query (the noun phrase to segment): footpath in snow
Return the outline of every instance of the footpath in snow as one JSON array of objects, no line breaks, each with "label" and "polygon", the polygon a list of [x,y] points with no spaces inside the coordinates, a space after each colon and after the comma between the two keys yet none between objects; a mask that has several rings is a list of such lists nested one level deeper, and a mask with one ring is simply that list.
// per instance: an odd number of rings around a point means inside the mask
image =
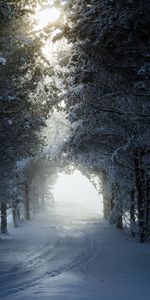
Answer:
[{"label": "footpath in snow", "polygon": [[[139,244],[94,215],[85,212],[81,214],[81,207],[77,206],[73,206],[73,215],[69,207],[65,207],[61,204],[52,212],[48,211],[38,215],[30,222],[17,229],[10,230],[10,235],[1,238],[0,243],[0,299],[23,300],[32,300],[36,299],[41,300],[133,300],[150,300],[150,244]],[[80,210],[80,216],[77,214]]]}]

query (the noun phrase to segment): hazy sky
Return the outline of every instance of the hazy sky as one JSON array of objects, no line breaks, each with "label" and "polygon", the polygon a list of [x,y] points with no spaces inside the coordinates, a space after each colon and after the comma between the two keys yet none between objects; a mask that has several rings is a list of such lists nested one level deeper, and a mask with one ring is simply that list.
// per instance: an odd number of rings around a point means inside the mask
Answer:
[{"label": "hazy sky", "polygon": [[56,202],[65,201],[74,202],[93,211],[100,213],[102,212],[102,196],[97,193],[97,192],[89,180],[78,171],[76,171],[71,175],[67,175],[63,173],[61,173],[56,184],[54,188],[54,194]]}]

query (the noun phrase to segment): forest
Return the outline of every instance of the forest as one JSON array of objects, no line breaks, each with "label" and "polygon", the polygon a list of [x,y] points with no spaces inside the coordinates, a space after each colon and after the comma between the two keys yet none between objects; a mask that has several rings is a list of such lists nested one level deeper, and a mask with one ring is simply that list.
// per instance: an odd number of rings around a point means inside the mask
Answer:
[{"label": "forest", "polygon": [[[52,205],[54,200],[51,189],[62,169],[69,174],[75,169],[79,169],[94,185],[94,176],[99,179],[98,191],[103,194],[104,218],[141,242],[148,241],[150,234],[150,107],[150,17],[150,6],[148,0],[100,0],[49,1],[45,0],[16,0],[10,1],[0,0],[0,155],[0,185],[1,233],[7,233],[7,211],[12,211],[14,225],[18,227],[23,217],[27,221],[44,206],[44,202],[49,201]],[[51,19],[47,18],[48,13],[51,8]],[[22,207],[25,214],[22,218]]]},{"label": "forest", "polygon": [[150,288],[149,282],[150,274],[149,248],[150,238],[150,29],[150,0],[0,0],[0,299],[17,300],[115,300],[149,300]]}]

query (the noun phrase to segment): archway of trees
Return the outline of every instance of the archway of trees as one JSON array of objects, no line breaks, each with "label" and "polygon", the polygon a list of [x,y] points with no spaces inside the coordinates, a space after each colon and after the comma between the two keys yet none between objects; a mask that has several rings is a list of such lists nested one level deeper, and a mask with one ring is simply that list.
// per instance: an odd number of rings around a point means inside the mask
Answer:
[{"label": "archway of trees", "polygon": [[1,91],[0,99],[1,103],[0,112],[1,119],[0,128],[0,138],[1,148],[0,155],[1,169],[0,173],[1,185],[1,230],[4,234],[7,230],[6,210],[12,206],[14,223],[17,227],[20,218],[19,203],[24,197],[25,219],[30,219],[31,210],[35,212],[44,202],[43,192],[49,188],[47,181],[49,175],[53,184],[60,169],[66,169],[70,172],[68,165],[73,164],[93,182],[93,176],[97,176],[101,180],[104,198],[104,216],[117,225],[119,229],[127,228],[133,236],[137,235],[142,243],[148,238],[150,230],[150,180],[149,175],[150,167],[149,110],[150,47],[149,24],[149,1],[112,1],[108,0],[76,1],[45,0],[19,1],[1,1],[0,6],[0,69]]},{"label": "archway of trees", "polygon": [[[54,198],[57,205],[65,206],[66,211],[72,215],[89,217],[93,215],[94,216],[99,218],[103,216],[103,198],[101,188],[101,183],[99,179],[95,176],[91,176],[90,180],[85,176],[77,169],[70,174],[65,174],[64,172],[60,173],[58,179],[55,184],[53,190]],[[91,182],[93,179],[93,183]]]}]

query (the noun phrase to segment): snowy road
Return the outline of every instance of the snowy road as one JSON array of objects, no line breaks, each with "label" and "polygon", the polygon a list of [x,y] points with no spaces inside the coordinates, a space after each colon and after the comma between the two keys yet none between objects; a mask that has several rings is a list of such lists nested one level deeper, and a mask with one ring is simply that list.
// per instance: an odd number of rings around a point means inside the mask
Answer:
[{"label": "snowy road", "polygon": [[23,299],[58,300],[119,300],[123,299],[150,300],[150,244],[143,245],[131,240],[120,232],[115,229],[93,215],[79,215],[75,212],[82,209],[74,206],[74,217],[68,208],[64,209],[59,205],[54,211],[52,215],[48,210],[46,213],[39,215],[33,220],[21,228],[13,230],[10,235],[0,241],[0,299],[23,300]]}]

